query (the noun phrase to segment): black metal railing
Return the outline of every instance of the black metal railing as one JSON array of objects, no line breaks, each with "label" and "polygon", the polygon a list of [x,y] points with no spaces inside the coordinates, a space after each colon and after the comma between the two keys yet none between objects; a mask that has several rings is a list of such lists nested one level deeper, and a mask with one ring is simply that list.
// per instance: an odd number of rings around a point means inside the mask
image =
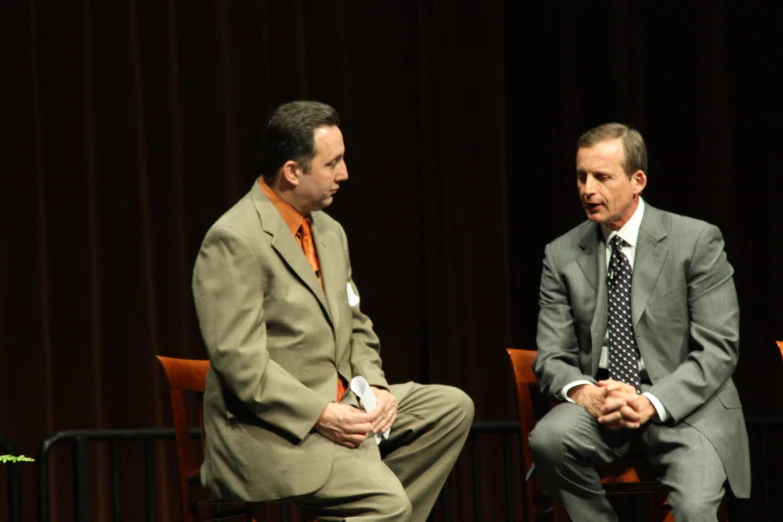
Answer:
[{"label": "black metal railing", "polygon": [[[76,430],[59,432],[44,441],[38,454],[38,513],[40,522],[50,522],[50,455],[55,445],[72,442],[74,500],[75,518],[76,522],[87,522],[91,521],[90,510],[90,488],[88,444],[92,442],[109,442],[111,450],[111,480],[113,521],[120,521],[121,511],[121,484],[119,460],[121,442],[140,441],[144,446],[145,492],[148,522],[154,522],[156,509],[155,500],[155,485],[153,447],[154,442],[174,439],[174,428],[157,429],[95,430]],[[191,428],[190,435],[194,438],[200,438],[199,428]]]},{"label": "black metal railing", "polygon": [[[507,520],[511,522],[515,520],[513,477],[513,470],[519,461],[512,458],[511,440],[513,436],[519,435],[520,426],[518,422],[482,422],[473,424],[470,435],[474,440],[471,450],[473,466],[473,472],[472,476],[474,500],[474,520],[481,521],[483,516],[482,472],[483,464],[481,445],[476,442],[478,438],[485,435],[503,435],[502,442],[504,470],[504,490],[506,505]],[[448,496],[442,500],[448,503]],[[450,515],[446,520],[451,520]]]},{"label": "black metal railing", "polygon": [[[758,446],[761,457],[761,486],[763,491],[764,505],[764,520],[773,521],[772,510],[772,504],[771,500],[773,495],[771,488],[772,466],[770,455],[769,432],[775,429],[783,428],[783,419],[779,418],[751,418],[746,420],[746,424],[749,429],[749,435],[753,435],[753,429],[758,427],[758,432],[759,442]],[[780,437],[779,433],[777,439],[779,446]]]},{"label": "black metal railing", "polygon": [[[155,522],[156,515],[153,446],[154,442],[174,439],[173,428],[161,429],[113,430],[85,430],[60,432],[44,441],[38,456],[38,504],[39,522],[50,522],[50,455],[54,446],[65,443],[72,443],[75,522],[90,522],[90,468],[88,446],[91,442],[107,442],[111,444],[111,481],[113,522],[121,521],[119,457],[121,442],[139,441],[144,444],[145,466],[145,493],[148,522]],[[471,429],[472,488],[473,492],[474,521],[481,522],[484,510],[482,488],[484,460],[482,454],[481,438],[487,436],[502,436],[505,512],[507,521],[517,520],[515,500],[514,474],[519,461],[515,455],[512,442],[518,444],[519,422],[476,422]],[[770,482],[774,465],[769,457],[770,442],[768,433],[775,429],[783,428],[783,418],[754,418],[746,421],[752,437],[757,435],[760,460],[765,520],[772,520],[772,494]],[[18,501],[18,476],[9,482],[12,493],[9,521],[19,522]],[[449,487],[444,487],[439,503],[443,521],[453,521],[449,495]],[[289,519],[288,505],[282,504],[280,512],[280,521],[285,522]],[[191,428],[190,435],[194,438],[200,438],[199,428]]]},{"label": "black metal railing", "polygon": [[[20,491],[19,487],[20,481],[20,475],[18,465],[5,465],[8,482],[8,497],[9,499],[8,522],[20,522]],[[0,446],[1,454],[11,454],[16,455],[17,451],[10,441],[0,435]]]}]

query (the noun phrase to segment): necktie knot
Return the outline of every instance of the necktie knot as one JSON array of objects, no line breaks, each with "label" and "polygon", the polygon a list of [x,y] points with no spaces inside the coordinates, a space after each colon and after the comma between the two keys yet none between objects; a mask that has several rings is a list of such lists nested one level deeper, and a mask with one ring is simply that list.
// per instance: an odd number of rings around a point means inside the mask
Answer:
[{"label": "necktie knot", "polygon": [[298,232],[301,238],[303,239],[312,237],[312,233],[310,223],[308,218],[304,218],[299,228]]},{"label": "necktie knot", "polygon": [[624,240],[618,235],[616,235],[612,240],[612,246],[614,251],[616,251],[620,252],[624,244]]}]

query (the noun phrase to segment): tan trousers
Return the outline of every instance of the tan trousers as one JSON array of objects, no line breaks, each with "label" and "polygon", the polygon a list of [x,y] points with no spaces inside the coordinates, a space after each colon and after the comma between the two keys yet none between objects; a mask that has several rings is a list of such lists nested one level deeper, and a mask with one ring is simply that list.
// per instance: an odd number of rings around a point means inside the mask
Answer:
[{"label": "tan trousers", "polygon": [[[473,418],[473,404],[471,399],[459,389],[447,386],[414,384],[410,392],[398,401],[398,415],[391,429],[390,438],[377,445],[374,438],[370,436],[357,450],[336,445],[331,474],[322,488],[313,493],[289,499],[322,522],[336,522],[340,521],[363,522],[425,522],[466,440]],[[390,391],[394,395],[396,386],[392,385]]]}]

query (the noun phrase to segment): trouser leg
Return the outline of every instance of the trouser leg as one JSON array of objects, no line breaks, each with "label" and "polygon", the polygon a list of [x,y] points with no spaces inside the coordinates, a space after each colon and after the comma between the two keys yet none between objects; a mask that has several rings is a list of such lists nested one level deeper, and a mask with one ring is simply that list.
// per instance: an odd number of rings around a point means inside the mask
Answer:
[{"label": "trouser leg", "polygon": [[[472,423],[474,410],[472,400],[461,390],[450,386],[414,384],[411,391],[398,400],[398,415],[392,427],[389,439],[382,442],[380,447],[384,462],[400,480],[413,507],[412,522],[425,522],[466,440]],[[390,391],[394,393],[394,385]]]},{"label": "trouser leg", "polygon": [[606,464],[640,449],[639,435],[628,430],[609,430],[602,427],[583,407],[568,403],[563,403],[549,411],[536,425],[529,439],[536,473],[546,488],[566,510],[573,522],[617,521],[617,516],[606,497],[599,475],[595,468],[596,464]]},{"label": "trouser leg", "polygon": [[668,499],[677,522],[715,522],[720,504],[725,492],[726,473],[717,452],[704,435],[694,428],[684,423],[674,426],[650,425],[643,435],[647,457],[661,477],[661,482],[671,489]]},{"label": "trouser leg", "polygon": [[412,508],[401,482],[381,459],[379,450],[373,437],[369,437],[358,449],[351,449],[335,444],[332,470],[325,484],[316,492],[289,499],[322,522],[402,522],[410,520]]}]

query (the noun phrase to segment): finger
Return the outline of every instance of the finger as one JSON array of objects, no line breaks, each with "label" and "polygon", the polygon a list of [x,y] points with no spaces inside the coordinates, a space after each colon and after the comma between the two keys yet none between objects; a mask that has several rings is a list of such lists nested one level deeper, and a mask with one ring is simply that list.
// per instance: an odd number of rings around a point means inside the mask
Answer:
[{"label": "finger", "polygon": [[366,439],[366,433],[361,435],[353,435],[346,437],[342,437],[338,440],[334,441],[342,445],[352,449],[358,448]]},{"label": "finger", "polygon": [[623,417],[618,410],[608,411],[602,412],[600,417],[598,417],[598,422],[602,424],[610,424],[617,421],[622,419]]},{"label": "finger", "polygon": [[636,397],[638,395],[635,388],[633,386],[626,384],[624,384],[622,388],[623,392],[632,397]]},{"label": "finger", "polygon": [[618,389],[606,394],[608,398],[619,399],[626,403],[635,400],[636,396],[635,390],[633,394],[629,393],[624,389]]},{"label": "finger", "polygon": [[604,415],[609,414],[618,410],[626,405],[625,401],[619,398],[609,398],[602,404],[601,411]]},{"label": "finger", "polygon": [[396,408],[392,407],[384,412],[373,424],[373,433],[383,432],[390,426],[396,416]]},{"label": "finger", "polygon": [[633,388],[626,384],[618,381],[615,381],[610,384],[606,386],[607,393],[628,393],[629,389],[635,392]]},{"label": "finger", "polygon": [[623,416],[617,421],[605,426],[610,429],[618,429],[623,428],[634,429],[638,429],[642,424],[640,419],[631,420]]},{"label": "finger", "polygon": [[636,411],[629,407],[625,407],[620,410],[621,415],[623,422],[628,423],[634,423],[639,424],[641,417]]},{"label": "finger", "polygon": [[368,422],[363,422],[359,423],[347,423],[339,426],[339,430],[343,435],[348,436],[366,436],[366,434],[372,431],[373,427],[372,423]]},{"label": "finger", "polygon": [[389,416],[389,412],[397,410],[397,404],[395,398],[390,394],[386,395],[387,400],[377,403],[376,409],[381,411],[384,418]]},{"label": "finger", "polygon": [[602,415],[598,419],[598,423],[605,425],[610,425],[617,422],[622,420],[621,414],[617,411],[611,413]]},{"label": "finger", "polygon": [[386,415],[382,422],[373,430],[373,433],[382,433],[391,428],[392,425],[396,417],[397,412],[394,410],[389,410]]}]

